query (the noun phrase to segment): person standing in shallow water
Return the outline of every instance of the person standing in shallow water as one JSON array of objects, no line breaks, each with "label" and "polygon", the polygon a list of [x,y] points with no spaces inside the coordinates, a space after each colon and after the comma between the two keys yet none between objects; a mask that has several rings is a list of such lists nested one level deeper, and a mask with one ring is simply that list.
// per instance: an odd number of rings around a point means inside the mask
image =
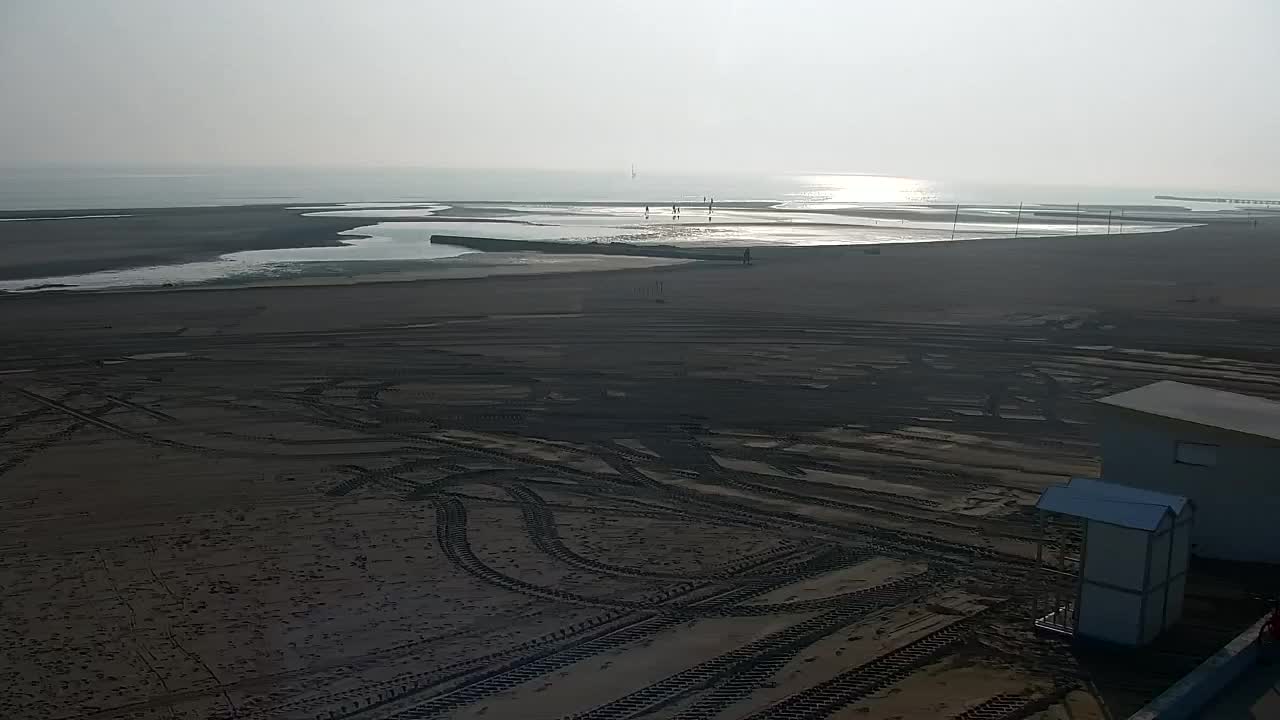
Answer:
[{"label": "person standing in shallow water", "polygon": [[745,248],[743,254],[742,263],[744,266],[748,266],[752,264],[751,253],[750,248]]}]

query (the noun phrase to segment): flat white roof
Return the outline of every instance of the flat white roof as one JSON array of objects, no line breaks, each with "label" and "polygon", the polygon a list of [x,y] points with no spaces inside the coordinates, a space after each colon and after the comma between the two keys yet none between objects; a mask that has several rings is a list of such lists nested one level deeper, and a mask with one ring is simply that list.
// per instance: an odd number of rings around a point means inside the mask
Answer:
[{"label": "flat white roof", "polygon": [[1097,400],[1103,404],[1136,412],[1267,439],[1280,441],[1280,402],[1172,381],[1162,381]]},{"label": "flat white roof", "polygon": [[1150,532],[1156,530],[1167,514],[1178,515],[1188,502],[1186,498],[1078,477],[1067,484],[1052,486],[1043,492],[1036,505],[1037,509]]}]

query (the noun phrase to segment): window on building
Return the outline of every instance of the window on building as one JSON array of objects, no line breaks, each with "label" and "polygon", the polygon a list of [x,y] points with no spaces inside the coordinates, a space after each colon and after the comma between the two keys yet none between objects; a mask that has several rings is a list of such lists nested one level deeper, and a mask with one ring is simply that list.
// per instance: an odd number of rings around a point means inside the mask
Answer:
[{"label": "window on building", "polygon": [[1175,458],[1175,463],[1197,466],[1216,466],[1218,446],[1205,444],[1186,442],[1180,442],[1176,443]]}]

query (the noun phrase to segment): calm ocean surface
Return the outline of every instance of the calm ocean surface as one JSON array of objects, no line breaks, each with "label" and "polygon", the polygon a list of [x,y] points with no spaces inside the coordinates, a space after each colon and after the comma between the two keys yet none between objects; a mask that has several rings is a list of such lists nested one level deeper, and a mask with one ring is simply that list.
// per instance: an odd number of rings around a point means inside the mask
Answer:
[{"label": "calm ocean surface", "polygon": [[[788,174],[751,176],[650,174],[639,168],[634,179],[626,169],[614,173],[584,172],[420,169],[416,168],[338,169],[247,168],[169,169],[0,169],[0,210],[137,208],[244,204],[439,201],[643,202],[659,204],[700,202],[704,196],[723,201],[763,200],[796,203],[871,203],[916,204],[953,203],[1005,205],[1030,204],[1158,205],[1155,194],[1218,195],[1213,190],[1190,188],[1115,189],[1083,187],[949,183],[896,177],[849,174]],[[1225,210],[1221,204],[1201,209]],[[1252,197],[1247,193],[1231,193],[1235,197]]]}]

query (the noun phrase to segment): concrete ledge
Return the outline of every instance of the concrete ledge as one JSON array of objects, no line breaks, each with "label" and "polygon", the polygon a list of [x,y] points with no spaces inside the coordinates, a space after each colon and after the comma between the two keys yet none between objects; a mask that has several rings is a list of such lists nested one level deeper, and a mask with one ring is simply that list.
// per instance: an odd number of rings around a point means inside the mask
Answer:
[{"label": "concrete ledge", "polygon": [[1264,616],[1150,703],[1131,716],[1128,720],[1184,720],[1193,717],[1202,709],[1224,688],[1254,665],[1257,658],[1258,646],[1257,637],[1268,616]]}]

